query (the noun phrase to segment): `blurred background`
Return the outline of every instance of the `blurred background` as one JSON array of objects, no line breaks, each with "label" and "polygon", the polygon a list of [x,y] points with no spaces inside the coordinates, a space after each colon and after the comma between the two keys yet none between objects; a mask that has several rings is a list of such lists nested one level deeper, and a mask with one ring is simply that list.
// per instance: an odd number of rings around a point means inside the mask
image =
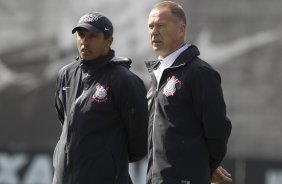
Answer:
[{"label": "blurred background", "polygon": [[[157,57],[150,47],[147,25],[147,18],[152,6],[158,0],[144,0],[140,1],[124,0],[85,0],[81,1],[69,0],[8,0],[0,0],[0,184],[51,184],[53,171],[52,164],[52,153],[61,132],[61,127],[55,113],[53,99],[56,79],[58,70],[63,66],[73,61],[77,54],[75,44],[75,35],[70,34],[72,29],[83,14],[93,10],[102,12],[110,18],[114,25],[114,43],[112,48],[116,50],[116,55],[129,57],[133,59],[132,70],[148,84],[148,74],[145,68],[144,60],[150,60]],[[224,167],[233,174],[233,184],[282,184],[282,178],[282,71],[282,0],[238,0],[234,1],[224,0],[215,0],[211,1],[203,0],[177,0],[187,12],[188,23],[187,42],[198,46],[201,53],[200,57],[209,63],[220,72],[229,117],[232,121],[233,128],[228,147],[228,153],[223,163]],[[144,184],[146,165],[146,159],[138,163],[130,165],[130,172],[136,184]]]}]

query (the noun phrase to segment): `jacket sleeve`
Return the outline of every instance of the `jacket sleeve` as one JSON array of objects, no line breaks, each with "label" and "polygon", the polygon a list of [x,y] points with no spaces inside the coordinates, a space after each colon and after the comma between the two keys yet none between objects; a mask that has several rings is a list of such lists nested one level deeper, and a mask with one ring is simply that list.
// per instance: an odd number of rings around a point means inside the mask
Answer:
[{"label": "jacket sleeve", "polygon": [[55,98],[55,108],[56,112],[61,124],[63,125],[64,119],[64,109],[62,101],[62,84],[61,86],[62,82],[62,73],[63,72],[59,71],[59,74],[56,81]]},{"label": "jacket sleeve", "polygon": [[207,67],[200,67],[193,72],[193,79],[192,83],[193,87],[193,95],[194,107],[196,114],[197,118],[202,122],[204,130],[205,137],[207,144],[210,157],[210,165],[211,173],[217,168],[223,159],[226,153],[227,149],[227,144],[231,131],[232,126],[230,121],[226,115],[226,106],[224,100],[221,84],[221,80],[220,75],[216,71],[211,68]]},{"label": "jacket sleeve", "polygon": [[135,75],[132,75],[124,78],[120,83],[119,107],[121,111],[122,120],[125,122],[128,138],[128,143],[129,161],[134,162],[140,160],[147,155],[147,144],[148,114],[148,110],[146,94],[146,90],[143,81]]}]

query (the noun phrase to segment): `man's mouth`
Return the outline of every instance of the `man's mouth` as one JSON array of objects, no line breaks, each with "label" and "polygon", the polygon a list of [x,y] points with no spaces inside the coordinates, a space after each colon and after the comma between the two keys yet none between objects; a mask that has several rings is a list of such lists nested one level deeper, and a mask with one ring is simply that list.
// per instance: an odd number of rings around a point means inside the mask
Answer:
[{"label": "man's mouth", "polygon": [[87,48],[83,48],[80,50],[84,53],[89,53],[91,51]]},{"label": "man's mouth", "polygon": [[161,42],[162,41],[154,40],[151,42],[154,44],[160,44]]}]

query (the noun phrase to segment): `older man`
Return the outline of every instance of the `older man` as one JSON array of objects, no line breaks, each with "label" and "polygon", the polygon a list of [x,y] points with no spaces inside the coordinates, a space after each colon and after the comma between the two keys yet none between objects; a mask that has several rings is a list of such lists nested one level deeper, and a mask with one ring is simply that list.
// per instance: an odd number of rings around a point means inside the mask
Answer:
[{"label": "older man", "polygon": [[148,21],[149,32],[153,49],[157,52],[159,56],[158,60],[154,61],[146,62],[147,67],[152,78],[150,88],[148,92],[149,108],[149,157],[147,179],[147,184],[208,184],[212,181],[218,182],[223,181],[231,181],[231,175],[219,165],[226,154],[227,146],[227,142],[231,132],[231,123],[226,114],[226,108],[222,92],[220,75],[210,65],[199,58],[199,49],[195,46],[184,42],[187,24],[184,10],[179,4],[169,1],[163,1],[155,5],[150,13]]}]

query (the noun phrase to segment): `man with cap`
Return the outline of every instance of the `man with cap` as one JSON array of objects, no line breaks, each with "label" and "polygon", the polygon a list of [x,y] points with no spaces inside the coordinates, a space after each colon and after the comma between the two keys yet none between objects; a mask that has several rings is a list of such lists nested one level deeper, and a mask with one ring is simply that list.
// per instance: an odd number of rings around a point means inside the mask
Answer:
[{"label": "man with cap", "polygon": [[77,25],[71,32],[76,34],[76,42],[79,55],[75,61],[65,66],[59,71],[56,85],[55,102],[55,106],[58,117],[62,126],[62,133],[55,149],[53,159],[54,171],[53,184],[125,184],[132,183],[128,171],[128,163],[137,161],[141,159],[146,155],[147,143],[147,129],[148,115],[146,94],[146,90],[142,80],[129,70],[131,62],[129,58],[116,57],[114,50],[110,49],[113,41],[113,26],[110,20],[102,14],[97,12],[91,12],[81,17]]}]

